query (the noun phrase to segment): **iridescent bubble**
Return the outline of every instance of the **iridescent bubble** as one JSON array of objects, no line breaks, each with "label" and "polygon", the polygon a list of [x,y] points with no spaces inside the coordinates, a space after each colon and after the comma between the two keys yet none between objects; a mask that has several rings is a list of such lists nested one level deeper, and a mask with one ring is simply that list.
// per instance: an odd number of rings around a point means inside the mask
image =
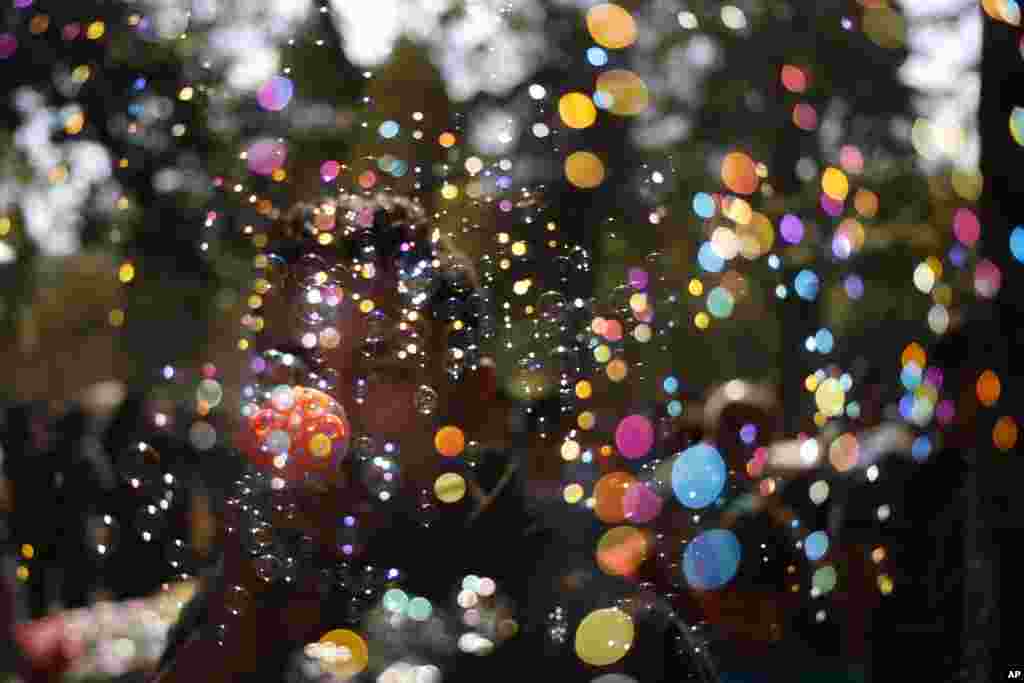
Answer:
[{"label": "iridescent bubble", "polygon": [[827,553],[829,546],[829,542],[828,535],[823,531],[814,531],[804,539],[804,551],[809,560],[814,561],[821,559]]},{"label": "iridescent bubble", "polygon": [[693,202],[693,210],[698,216],[705,219],[710,218],[714,215],[716,207],[714,199],[711,195],[703,192],[699,192],[694,195]]},{"label": "iridescent bubble", "polygon": [[701,509],[716,501],[724,489],[727,474],[725,462],[715,447],[707,443],[698,443],[677,454],[672,469],[672,487],[676,497],[684,506],[693,509]]},{"label": "iridescent bubble", "polygon": [[734,309],[735,301],[733,294],[727,288],[719,286],[712,289],[707,298],[707,304],[708,310],[714,317],[722,319],[730,317]]},{"label": "iridescent bubble", "polygon": [[262,108],[269,111],[281,111],[288,105],[294,93],[294,85],[292,81],[286,77],[280,76],[274,76],[266,81],[259,89],[257,95],[257,101]]},{"label": "iridescent bubble", "polygon": [[16,36],[11,33],[2,33],[0,36],[0,59],[7,59],[13,55],[16,51],[18,46],[18,42]]},{"label": "iridescent bubble", "polygon": [[834,417],[842,414],[845,404],[845,393],[838,379],[830,377],[819,384],[815,392],[815,401],[818,408],[822,413],[828,417]]},{"label": "iridescent bubble", "polygon": [[409,597],[405,592],[397,588],[392,588],[385,592],[382,600],[382,604],[385,609],[391,612],[400,614],[404,613],[408,606],[409,602]]},{"label": "iridescent bubble", "polygon": [[417,389],[414,398],[414,404],[417,411],[423,415],[431,415],[435,413],[438,407],[439,401],[438,392],[428,385],[420,385]]},{"label": "iridescent bubble", "polygon": [[432,613],[432,606],[429,600],[423,597],[415,597],[409,601],[407,609],[407,614],[409,618],[415,621],[425,621],[429,619]]},{"label": "iridescent bubble", "polygon": [[697,259],[699,264],[702,269],[708,272],[720,272],[724,268],[725,260],[718,255],[710,242],[704,242],[699,249]]},{"label": "iridescent bubble", "polygon": [[378,131],[381,137],[388,139],[393,138],[399,134],[400,126],[396,121],[388,120],[380,124]]},{"label": "iridescent bubble", "polygon": [[648,454],[654,443],[654,429],[652,423],[645,415],[630,415],[619,422],[615,435],[616,444],[623,457],[630,459],[636,459],[641,458]]},{"label": "iridescent bubble", "polygon": [[702,590],[715,590],[727,584],[736,574],[742,554],[742,549],[739,541],[733,532],[725,529],[711,529],[700,534],[687,545],[683,554],[683,572],[690,586]]}]

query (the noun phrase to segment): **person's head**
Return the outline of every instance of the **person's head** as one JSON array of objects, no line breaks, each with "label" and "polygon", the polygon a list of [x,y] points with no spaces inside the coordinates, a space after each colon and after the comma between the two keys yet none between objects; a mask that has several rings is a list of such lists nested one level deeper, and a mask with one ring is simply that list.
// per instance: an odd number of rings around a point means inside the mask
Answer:
[{"label": "person's head", "polygon": [[[243,413],[251,416],[268,407],[275,386],[301,386],[323,392],[310,397],[337,402],[326,411],[345,415],[344,437],[337,442],[373,451],[362,456],[396,454],[405,482],[420,488],[431,484],[445,462],[436,445],[450,457],[463,450],[458,441],[487,443],[502,431],[505,410],[498,406],[493,364],[484,351],[489,329],[490,301],[480,286],[471,262],[433,225],[423,208],[413,200],[389,194],[360,195],[343,193],[315,204],[299,204],[279,220],[278,244],[263,263],[261,315],[246,317],[250,327],[262,328],[249,354],[253,378],[243,397]],[[330,479],[335,464],[319,472]],[[283,449],[296,446],[292,438]],[[439,429],[452,426],[438,437]]]}]

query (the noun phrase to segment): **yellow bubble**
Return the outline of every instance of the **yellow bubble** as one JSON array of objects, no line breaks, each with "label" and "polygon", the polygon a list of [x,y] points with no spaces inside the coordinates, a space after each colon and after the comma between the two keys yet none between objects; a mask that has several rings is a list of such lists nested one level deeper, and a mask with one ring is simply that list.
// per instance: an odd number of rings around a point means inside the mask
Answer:
[{"label": "yellow bubble", "polygon": [[21,552],[22,556],[26,559],[33,559],[35,552],[34,547],[30,544],[23,544],[21,547]]},{"label": "yellow bubble", "polygon": [[565,174],[570,183],[577,187],[584,189],[591,189],[597,187],[603,182],[605,175],[605,168],[601,159],[591,152],[583,151],[578,151],[569,155],[565,162]]},{"label": "yellow bubble", "polygon": [[459,191],[457,186],[446,182],[442,187],[441,191],[442,197],[449,200],[454,199],[458,196]]},{"label": "yellow bubble", "polygon": [[320,433],[315,433],[309,440],[309,450],[314,457],[323,458],[330,454],[332,446],[332,441],[326,434]]},{"label": "yellow bubble", "polygon": [[119,327],[123,325],[125,320],[125,314],[123,310],[118,308],[110,311],[108,315],[108,321],[111,326],[115,327]]},{"label": "yellow bubble", "polygon": [[364,639],[356,633],[347,629],[335,629],[327,633],[320,639],[319,643],[331,643],[337,647],[347,649],[351,655],[348,659],[335,661],[330,668],[332,674],[343,678],[349,678],[363,671],[368,666],[368,648]]},{"label": "yellow bubble", "polygon": [[610,3],[593,6],[587,13],[586,20],[587,28],[595,42],[603,47],[611,49],[621,49],[631,46],[637,39],[637,28],[634,18],[626,9],[618,5]]},{"label": "yellow bubble", "polygon": [[570,461],[576,460],[580,454],[580,446],[577,441],[569,439],[563,442],[561,449],[561,456],[563,460]]},{"label": "yellow bubble", "polygon": [[643,80],[634,72],[621,69],[613,69],[603,73],[597,78],[596,90],[605,93],[611,97],[611,105],[608,110],[619,116],[635,116],[641,114],[648,108],[650,101],[649,91]]},{"label": "yellow bubble", "polygon": [[135,275],[135,269],[133,264],[126,262],[120,266],[118,273],[118,277],[121,282],[126,284],[132,281]]},{"label": "yellow bubble", "polygon": [[587,399],[591,397],[592,393],[592,386],[590,382],[586,380],[580,380],[575,387],[575,392],[578,398],[583,399]]},{"label": "yellow bubble", "polygon": [[607,666],[620,660],[627,654],[633,643],[635,632],[633,621],[629,615],[617,608],[604,608],[593,611],[582,620],[577,629],[575,637],[575,650],[578,657],[586,663],[595,666]]},{"label": "yellow bubble", "polygon": [[582,93],[574,92],[563,95],[560,99],[558,105],[559,115],[566,126],[576,129],[584,129],[594,124],[597,114],[596,108],[590,97]]},{"label": "yellow bubble", "polygon": [[583,411],[577,418],[577,423],[580,429],[589,431],[593,428],[596,422],[596,417],[594,413],[590,411]]},{"label": "yellow bubble", "polygon": [[87,29],[87,38],[91,40],[97,40],[103,36],[105,32],[105,23],[101,21],[95,21],[90,23]]},{"label": "yellow bubble", "polygon": [[703,292],[703,285],[701,281],[697,279],[691,279],[688,285],[688,289],[689,293],[693,296],[701,296]]},{"label": "yellow bubble", "polygon": [[829,197],[837,201],[843,201],[847,197],[849,190],[849,182],[846,175],[840,170],[833,167],[828,167],[825,171],[822,176],[821,186],[824,193]]},{"label": "yellow bubble", "polygon": [[845,404],[845,393],[838,379],[832,378],[826,378],[817,388],[815,395],[815,401],[818,408],[823,414],[829,417],[834,417],[842,414]]},{"label": "yellow bubble", "polygon": [[699,329],[704,330],[708,328],[710,323],[710,318],[707,313],[702,311],[696,314],[694,318],[694,322],[695,326]]},{"label": "yellow bubble", "polygon": [[595,360],[599,363],[607,363],[611,356],[611,351],[607,345],[602,344],[595,348],[594,355]]},{"label": "yellow bubble", "polygon": [[754,212],[747,224],[738,226],[737,233],[740,243],[740,253],[749,260],[753,260],[768,252],[772,248],[774,241],[774,229],[769,219],[762,213]]},{"label": "yellow bubble", "polygon": [[29,577],[30,573],[28,567],[24,565],[19,565],[16,570],[16,578],[21,581],[27,581]]},{"label": "yellow bubble", "polygon": [[634,329],[633,334],[634,337],[638,342],[645,343],[649,342],[652,337],[652,329],[648,324],[641,323]]},{"label": "yellow bubble", "polygon": [[436,495],[438,499],[445,503],[454,503],[462,500],[465,495],[467,487],[465,479],[457,473],[452,472],[448,472],[439,476],[435,482],[434,489]]},{"label": "yellow bubble", "polygon": [[567,504],[574,504],[580,501],[584,494],[584,489],[579,483],[573,483],[566,486],[563,490],[563,498]]}]

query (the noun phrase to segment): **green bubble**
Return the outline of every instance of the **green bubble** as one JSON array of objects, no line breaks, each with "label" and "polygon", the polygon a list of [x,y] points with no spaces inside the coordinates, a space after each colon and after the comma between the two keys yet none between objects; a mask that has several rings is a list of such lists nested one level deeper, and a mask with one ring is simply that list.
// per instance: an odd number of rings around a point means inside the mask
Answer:
[{"label": "green bubble", "polygon": [[407,609],[407,614],[409,618],[418,621],[425,621],[429,619],[432,613],[432,605],[426,598],[420,597],[415,597],[409,601]]}]

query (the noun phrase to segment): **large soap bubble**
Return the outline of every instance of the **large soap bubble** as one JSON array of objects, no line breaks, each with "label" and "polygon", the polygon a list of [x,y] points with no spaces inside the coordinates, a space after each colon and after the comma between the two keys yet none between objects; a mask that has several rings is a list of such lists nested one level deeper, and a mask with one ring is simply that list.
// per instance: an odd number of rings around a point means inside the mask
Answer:
[{"label": "large soap bubble", "polygon": [[582,620],[576,632],[575,643],[575,650],[580,659],[593,666],[606,666],[621,660],[628,652],[633,642],[635,631],[633,621],[629,615],[617,608],[604,608],[593,611]]},{"label": "large soap bubble", "polygon": [[692,587],[702,590],[715,590],[727,584],[735,575],[738,568],[742,552],[738,539],[731,531],[723,529],[712,529],[702,533],[687,545],[683,554],[683,571],[688,582]]},{"label": "large soap bubble", "polygon": [[690,447],[678,454],[672,469],[672,488],[678,500],[685,506],[692,509],[700,509],[708,506],[721,495],[726,479],[726,467],[724,461],[716,448],[705,442]]}]

